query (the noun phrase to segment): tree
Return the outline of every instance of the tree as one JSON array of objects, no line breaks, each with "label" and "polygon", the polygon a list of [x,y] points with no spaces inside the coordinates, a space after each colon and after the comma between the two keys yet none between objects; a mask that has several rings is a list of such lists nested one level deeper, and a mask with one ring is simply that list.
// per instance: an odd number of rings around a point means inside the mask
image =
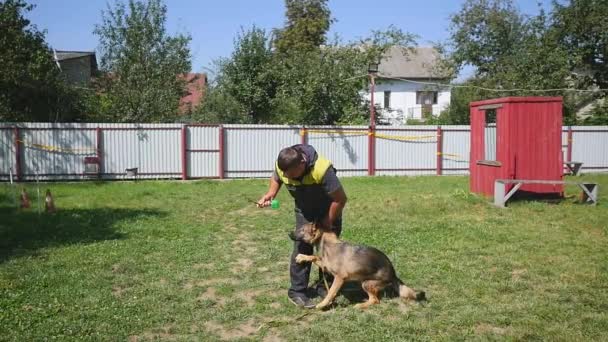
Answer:
[{"label": "tree", "polygon": [[[520,14],[513,4],[513,0],[467,0],[460,11],[452,16],[450,44],[452,48],[452,58],[457,70],[468,64],[476,69],[472,83],[482,88],[491,88],[499,91],[484,94],[486,97],[543,95],[552,96],[563,96],[565,100],[565,121],[571,124],[575,119],[573,110],[576,99],[573,94],[563,90],[555,91],[541,91],[547,89],[564,89],[570,87],[571,71],[568,64],[568,53],[556,39],[549,23],[550,21],[542,9],[538,16],[526,17]],[[463,102],[458,95],[479,99],[480,96],[463,91],[455,93],[452,102]],[[462,105],[452,105],[450,111],[462,109]],[[465,113],[460,113],[455,116],[463,118]]]},{"label": "tree", "polygon": [[0,121],[76,121],[81,119],[86,107],[85,97],[87,92],[69,86],[62,77],[61,72],[53,58],[52,52],[46,43],[44,33],[39,31],[24,17],[24,13],[31,11],[34,7],[21,0],[8,0],[0,2]]},{"label": "tree", "polygon": [[[294,36],[281,36],[283,47],[289,46],[285,51],[271,50],[272,42],[263,30],[254,27],[239,34],[235,40],[234,51],[230,57],[217,62],[216,83],[210,89],[204,105],[197,112],[194,118],[206,122],[296,124],[363,124],[369,121],[369,103],[363,102],[362,91],[367,87],[367,67],[369,62],[378,60],[393,45],[401,46],[407,50],[414,42],[414,36],[391,26],[385,31],[374,31],[370,37],[357,42],[343,43],[337,38],[333,41],[327,42],[324,37],[324,32],[318,31],[317,40],[304,35],[302,40],[308,39],[308,44],[298,45]],[[324,4],[326,1],[287,1],[288,5],[298,4]],[[277,31],[292,32],[289,26]],[[325,17],[330,18],[328,9]],[[318,45],[322,40],[323,46]]]},{"label": "tree", "polygon": [[591,108],[591,115],[582,122],[586,125],[608,125],[608,101],[605,97],[604,99],[597,101],[595,105]]},{"label": "tree", "polygon": [[271,100],[275,95],[276,80],[273,74],[272,63],[272,55],[268,38],[264,30],[254,26],[248,31],[242,30],[235,40],[234,51],[229,59],[219,60],[221,71],[219,82],[221,89],[240,102],[248,119],[243,120],[255,123],[265,122],[271,111]]},{"label": "tree", "polygon": [[104,99],[105,120],[121,122],[151,122],[174,121],[179,107],[179,100],[185,92],[185,83],[179,76],[189,72],[191,68],[189,44],[191,37],[182,33],[170,37],[165,29],[167,7],[161,0],[138,1],[129,0],[128,5],[117,1],[113,8],[109,5],[107,11],[102,11],[102,24],[96,26],[94,32],[100,38],[101,68],[107,74],[100,84]]},{"label": "tree", "polygon": [[569,0],[563,5],[556,1],[553,2],[553,27],[555,35],[561,45],[565,47],[568,53],[570,66],[576,73],[577,78],[584,83],[602,88],[608,88],[608,33],[608,0]]},{"label": "tree", "polygon": [[284,54],[293,54],[305,51],[309,51],[318,50],[320,46],[326,42],[326,35],[332,22],[330,11],[326,0],[285,0],[286,10],[286,23],[284,28],[274,30],[275,38],[274,42],[277,52]]}]

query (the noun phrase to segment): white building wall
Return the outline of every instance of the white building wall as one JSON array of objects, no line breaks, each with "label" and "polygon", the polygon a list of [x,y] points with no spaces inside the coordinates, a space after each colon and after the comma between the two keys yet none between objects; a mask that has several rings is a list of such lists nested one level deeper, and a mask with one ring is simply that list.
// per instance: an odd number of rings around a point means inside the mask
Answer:
[{"label": "white building wall", "polygon": [[[381,110],[380,117],[394,125],[402,125],[406,124],[407,119],[422,119],[422,106],[416,103],[416,91],[434,90],[434,86],[406,81],[401,81],[395,80],[387,81],[381,80],[376,84],[374,94],[374,101],[378,107],[384,108],[384,91],[391,91],[390,104],[391,110]],[[439,89],[437,104],[433,105],[433,115],[437,116],[449,105],[451,97],[451,92],[449,88]],[[370,100],[370,93],[365,93],[365,99]]]}]

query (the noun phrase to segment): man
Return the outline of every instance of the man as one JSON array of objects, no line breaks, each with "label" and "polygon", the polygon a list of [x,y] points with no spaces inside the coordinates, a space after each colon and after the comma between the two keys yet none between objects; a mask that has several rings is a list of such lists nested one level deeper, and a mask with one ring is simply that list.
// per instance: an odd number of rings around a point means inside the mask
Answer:
[{"label": "man", "polygon": [[[300,144],[285,148],[280,151],[274,170],[267,193],[258,200],[258,207],[267,207],[276,196],[282,184],[284,184],[294,199],[295,203],[296,232],[306,223],[315,222],[326,227],[330,227],[339,235],[341,231],[341,214],[347,200],[346,195],[336,174],[336,170],[328,159],[318,155],[313,146]],[[290,274],[291,286],[288,292],[288,297],[295,305],[307,308],[315,307],[308,294],[308,285],[311,267],[311,263],[299,264],[295,262],[295,256],[300,254],[313,255],[313,246],[302,241],[295,240],[290,262]],[[316,287],[317,292],[320,296],[324,296],[323,281],[318,281]]]}]

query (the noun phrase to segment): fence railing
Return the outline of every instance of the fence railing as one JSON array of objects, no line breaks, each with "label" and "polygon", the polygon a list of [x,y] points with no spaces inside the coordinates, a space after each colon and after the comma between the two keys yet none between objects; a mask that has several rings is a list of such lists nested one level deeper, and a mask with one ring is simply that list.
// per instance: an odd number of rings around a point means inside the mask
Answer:
[{"label": "fence railing", "polygon": [[[20,124],[0,124],[0,180],[7,181],[11,176],[16,181],[39,180],[66,180],[96,178],[106,179],[157,178],[191,179],[204,178],[251,178],[268,177],[271,173],[277,154],[283,147],[299,143],[308,143],[332,161],[342,176],[384,175],[467,174],[469,169],[470,126],[377,126],[374,132],[365,126],[309,126],[247,125],[118,124],[68,124],[24,123]],[[583,162],[582,171],[608,171],[608,127],[565,126],[562,132],[564,160]],[[84,161],[97,163],[98,174],[90,175]]]}]

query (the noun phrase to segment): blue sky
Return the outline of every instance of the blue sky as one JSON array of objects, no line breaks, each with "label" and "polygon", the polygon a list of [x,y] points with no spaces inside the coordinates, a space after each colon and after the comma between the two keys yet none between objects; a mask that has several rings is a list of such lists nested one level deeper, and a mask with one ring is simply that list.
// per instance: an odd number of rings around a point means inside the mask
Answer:
[{"label": "blue sky", "polygon": [[[220,57],[228,57],[232,52],[234,39],[241,27],[248,28],[254,25],[269,30],[284,25],[284,0],[166,0],[168,11],[167,29],[169,33],[184,32],[191,34],[192,68],[194,72],[206,72],[212,61]],[[443,41],[448,38],[449,16],[459,10],[464,0],[329,0],[329,6],[333,17],[337,20],[331,27],[330,35],[338,34],[343,40],[347,41],[366,36],[373,30],[381,30],[392,24],[401,29],[419,35],[419,45],[428,45],[433,41]],[[41,30],[46,30],[47,42],[54,48],[60,50],[75,50],[94,51],[98,45],[98,37],[92,33],[96,24],[101,23],[101,11],[107,8],[108,0],[29,0],[37,6],[27,17]],[[537,0],[514,0],[524,14],[538,14]],[[539,0],[546,9],[550,8],[550,0]]]}]

